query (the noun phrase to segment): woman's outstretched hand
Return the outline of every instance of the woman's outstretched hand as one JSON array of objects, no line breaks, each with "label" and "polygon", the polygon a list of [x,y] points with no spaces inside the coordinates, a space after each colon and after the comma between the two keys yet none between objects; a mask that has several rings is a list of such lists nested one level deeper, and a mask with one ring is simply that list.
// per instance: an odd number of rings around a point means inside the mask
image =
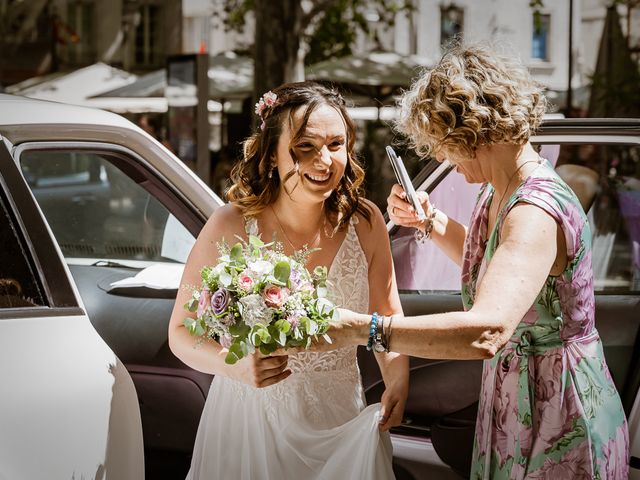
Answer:
[{"label": "woman's outstretched hand", "polygon": [[[392,188],[390,194],[387,199],[387,210],[389,217],[396,225],[400,226],[416,228],[422,228],[425,222],[424,220],[419,220],[413,206],[406,201],[406,194],[404,190],[399,184],[395,184]],[[416,192],[419,200],[425,212],[430,212],[432,207],[430,203],[428,193],[422,192]]]},{"label": "woman's outstretched hand", "polygon": [[368,327],[370,323],[370,315],[362,314],[345,309],[338,309],[338,319],[333,321],[327,333],[331,341],[327,342],[322,336],[312,342],[309,348],[302,347],[286,348],[281,348],[275,351],[272,355],[284,355],[308,351],[329,351],[350,346],[366,345],[368,337]]}]

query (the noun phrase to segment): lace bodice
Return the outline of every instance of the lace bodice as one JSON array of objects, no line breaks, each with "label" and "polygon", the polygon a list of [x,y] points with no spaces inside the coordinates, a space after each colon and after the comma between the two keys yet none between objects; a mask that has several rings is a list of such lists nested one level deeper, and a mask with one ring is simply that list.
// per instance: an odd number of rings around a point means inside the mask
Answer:
[{"label": "lace bodice", "polygon": [[[337,306],[360,312],[367,312],[369,303],[368,266],[366,258],[359,241],[355,226],[359,220],[354,216],[349,224],[347,234],[328,270],[329,297]],[[353,370],[357,372],[356,353],[357,347],[348,347],[328,352],[306,352],[290,355],[289,360],[289,366],[294,373],[306,371],[319,372],[337,370]],[[259,231],[256,218],[251,217],[246,220],[246,228],[247,234],[258,235]]]}]

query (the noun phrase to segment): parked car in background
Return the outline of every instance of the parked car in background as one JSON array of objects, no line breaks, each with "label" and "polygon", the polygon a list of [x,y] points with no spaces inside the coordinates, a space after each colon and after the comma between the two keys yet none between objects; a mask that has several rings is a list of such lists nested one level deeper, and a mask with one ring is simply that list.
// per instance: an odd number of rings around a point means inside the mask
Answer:
[{"label": "parked car in background", "polygon": [[[212,377],[185,366],[170,352],[167,342],[167,328],[182,268],[189,251],[209,215],[224,202],[156,140],[122,117],[101,111],[0,94],[0,207],[8,221],[0,224],[2,242],[0,274],[0,372],[7,395],[0,396],[0,478],[98,478],[117,479],[142,478],[142,461],[147,479],[180,479],[186,474],[199,420]],[[594,263],[597,273],[597,324],[603,338],[608,362],[630,418],[634,456],[640,456],[637,396],[640,379],[639,311],[637,211],[633,205],[638,174],[640,121],[553,121],[534,139],[548,158],[555,151],[559,171],[567,170],[575,189],[595,192],[586,207],[594,227]],[[480,379],[480,362],[412,360],[410,394],[403,425],[392,430],[395,469],[399,479],[457,479],[468,470]],[[427,245],[417,246],[411,233],[389,226],[404,310],[410,315],[462,308],[455,267],[446,263]],[[473,188],[462,183],[444,166],[427,162],[415,181],[417,187],[431,191],[441,209],[464,220],[474,201]],[[374,358],[362,348],[359,360],[368,402],[377,402],[384,388]],[[588,181],[595,176],[575,164],[596,172],[595,187]]]}]

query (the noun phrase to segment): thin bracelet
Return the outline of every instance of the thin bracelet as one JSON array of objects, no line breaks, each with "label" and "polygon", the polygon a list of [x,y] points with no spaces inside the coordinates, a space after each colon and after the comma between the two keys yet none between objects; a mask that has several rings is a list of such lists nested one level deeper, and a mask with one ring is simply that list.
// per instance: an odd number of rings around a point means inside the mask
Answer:
[{"label": "thin bracelet", "polygon": [[425,232],[417,228],[414,233],[414,236],[417,242],[422,243],[429,239],[431,235],[434,228],[434,221],[437,211],[436,207],[432,203],[431,210],[427,218],[425,225]]},{"label": "thin bracelet", "polygon": [[371,319],[369,334],[368,342],[366,347],[367,351],[371,351],[372,349],[375,335],[377,326],[377,322],[378,318],[377,312],[373,312]]},{"label": "thin bracelet", "polygon": [[387,346],[385,341],[384,326],[384,321],[386,317],[384,315],[380,315],[377,323],[375,335],[373,341],[373,350],[378,353],[386,352],[388,351]]},{"label": "thin bracelet", "polygon": [[391,329],[393,321],[394,316],[393,315],[389,317],[388,334],[386,340],[387,351],[390,351],[390,342],[392,331]]}]

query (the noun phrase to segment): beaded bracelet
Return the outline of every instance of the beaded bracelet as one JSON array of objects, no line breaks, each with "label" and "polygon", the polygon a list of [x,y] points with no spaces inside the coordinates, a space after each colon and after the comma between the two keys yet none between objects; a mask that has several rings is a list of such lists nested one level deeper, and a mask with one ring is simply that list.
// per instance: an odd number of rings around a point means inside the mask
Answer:
[{"label": "beaded bracelet", "polygon": [[371,319],[369,335],[368,341],[366,347],[367,351],[371,351],[373,346],[374,339],[376,331],[378,318],[377,312],[373,312]]},{"label": "beaded bracelet", "polygon": [[384,322],[386,317],[383,315],[379,316],[373,341],[373,350],[378,353],[388,352],[385,333],[384,332]]},{"label": "beaded bracelet", "polygon": [[437,211],[435,206],[431,205],[431,210],[426,220],[425,229],[424,233],[421,229],[415,229],[414,236],[417,242],[422,243],[429,239],[433,230],[434,226],[434,221]]}]

